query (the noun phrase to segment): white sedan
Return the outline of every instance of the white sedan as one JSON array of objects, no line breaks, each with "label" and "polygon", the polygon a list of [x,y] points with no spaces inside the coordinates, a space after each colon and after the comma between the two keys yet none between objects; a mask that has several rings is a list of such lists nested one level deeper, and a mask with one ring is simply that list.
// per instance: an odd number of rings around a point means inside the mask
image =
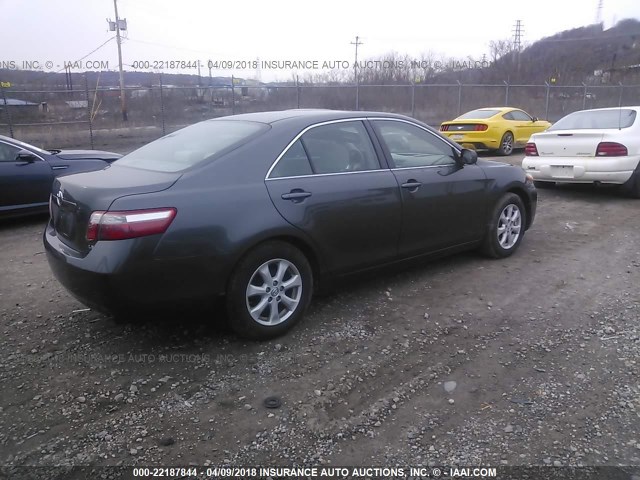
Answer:
[{"label": "white sedan", "polygon": [[534,178],[537,186],[542,187],[557,183],[598,183],[617,184],[634,197],[640,197],[640,107],[622,107],[578,111],[565,116],[544,132],[532,135],[525,147],[525,157],[521,166]]}]

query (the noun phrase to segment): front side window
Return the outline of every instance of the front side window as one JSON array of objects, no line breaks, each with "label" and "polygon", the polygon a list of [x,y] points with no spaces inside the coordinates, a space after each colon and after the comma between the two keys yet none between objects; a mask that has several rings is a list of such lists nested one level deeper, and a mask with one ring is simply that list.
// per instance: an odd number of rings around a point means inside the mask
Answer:
[{"label": "front side window", "polygon": [[0,143],[0,162],[15,162],[17,159],[17,154],[21,149],[11,145],[1,142]]},{"label": "front side window", "polygon": [[440,165],[455,165],[452,148],[448,143],[423,129],[409,123],[383,120],[376,120],[374,122],[384,142],[388,148],[396,168],[418,167]]},{"label": "front side window", "polygon": [[163,172],[176,172],[181,171],[212,159],[215,155],[241,145],[260,133],[269,129],[268,125],[256,122],[233,120],[211,120],[195,124],[172,133],[150,143],[126,155],[113,163],[118,165]]}]

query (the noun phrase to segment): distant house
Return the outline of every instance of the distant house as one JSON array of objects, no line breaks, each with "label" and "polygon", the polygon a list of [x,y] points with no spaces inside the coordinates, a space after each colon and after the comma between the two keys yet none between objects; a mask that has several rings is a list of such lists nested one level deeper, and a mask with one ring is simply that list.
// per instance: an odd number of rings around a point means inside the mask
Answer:
[{"label": "distant house", "polygon": [[46,102],[38,103],[30,102],[25,100],[10,98],[5,99],[0,97],[0,111],[4,110],[5,106],[10,107],[12,112],[29,114],[30,113],[36,113],[39,111],[47,112],[47,106]]},{"label": "distant house", "polygon": [[70,108],[75,109],[84,109],[88,108],[88,101],[86,100],[71,100],[69,101],[65,101],[65,102]]}]

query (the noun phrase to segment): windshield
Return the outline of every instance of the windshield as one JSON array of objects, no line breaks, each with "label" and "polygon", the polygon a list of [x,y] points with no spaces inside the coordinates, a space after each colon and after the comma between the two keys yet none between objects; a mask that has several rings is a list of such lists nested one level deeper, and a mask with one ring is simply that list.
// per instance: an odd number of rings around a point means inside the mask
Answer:
[{"label": "windshield", "polygon": [[557,130],[592,129],[610,129],[627,128],[634,124],[636,116],[636,111],[629,109],[616,109],[614,110],[601,110],[581,111],[573,113],[561,119],[549,128],[548,131]]},{"label": "windshield", "polygon": [[116,161],[115,164],[149,170],[165,172],[175,172],[184,170],[206,161],[225,150],[235,147],[248,140],[256,134],[269,128],[266,124],[246,121],[212,120],[198,123],[172,133],[150,143],[136,150]]},{"label": "windshield", "polygon": [[458,119],[482,119],[489,118],[499,113],[499,110],[484,109],[477,109],[479,110],[474,110],[466,113],[458,117]]}]

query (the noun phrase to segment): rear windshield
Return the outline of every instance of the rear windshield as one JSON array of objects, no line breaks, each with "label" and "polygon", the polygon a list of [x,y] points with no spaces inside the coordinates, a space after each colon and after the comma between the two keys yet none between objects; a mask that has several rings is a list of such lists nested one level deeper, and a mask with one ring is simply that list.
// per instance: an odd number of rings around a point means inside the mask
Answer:
[{"label": "rear windshield", "polygon": [[489,118],[501,112],[499,110],[481,109],[477,109],[479,110],[474,110],[466,113],[458,117],[458,119],[482,119]]},{"label": "rear windshield", "polygon": [[221,152],[239,145],[260,132],[269,129],[268,125],[255,122],[226,120],[214,120],[201,122],[177,131],[152,142],[136,150],[116,161],[117,165],[164,172],[175,172],[184,170],[206,161]]},{"label": "rear windshield", "polygon": [[602,110],[580,111],[567,115],[551,126],[548,130],[598,129],[610,129],[627,128],[634,124],[636,116],[636,111],[629,109],[617,109],[615,110]]}]

